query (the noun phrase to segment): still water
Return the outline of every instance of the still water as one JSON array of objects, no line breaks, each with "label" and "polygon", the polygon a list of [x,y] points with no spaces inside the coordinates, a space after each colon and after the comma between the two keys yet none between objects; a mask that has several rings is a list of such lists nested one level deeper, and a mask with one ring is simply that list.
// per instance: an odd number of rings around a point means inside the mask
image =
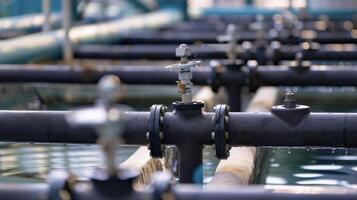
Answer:
[{"label": "still water", "polygon": [[[271,148],[272,155],[269,161],[269,168],[265,182],[267,184],[312,185],[328,185],[352,187],[357,187],[357,149],[335,148],[320,149],[311,147],[309,148]],[[304,89],[298,93],[297,99],[299,103],[311,106],[311,112],[357,112],[357,91],[353,88],[337,88]],[[315,90],[319,90],[317,94]]]}]

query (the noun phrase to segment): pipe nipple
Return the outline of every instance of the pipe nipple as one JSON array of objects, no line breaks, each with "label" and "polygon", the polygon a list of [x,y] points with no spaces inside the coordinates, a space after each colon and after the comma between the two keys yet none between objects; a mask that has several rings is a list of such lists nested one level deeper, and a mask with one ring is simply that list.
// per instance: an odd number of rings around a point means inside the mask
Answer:
[{"label": "pipe nipple", "polygon": [[297,106],[296,102],[295,93],[291,92],[293,91],[289,91],[285,93],[284,106],[286,108],[296,108],[296,104]]}]

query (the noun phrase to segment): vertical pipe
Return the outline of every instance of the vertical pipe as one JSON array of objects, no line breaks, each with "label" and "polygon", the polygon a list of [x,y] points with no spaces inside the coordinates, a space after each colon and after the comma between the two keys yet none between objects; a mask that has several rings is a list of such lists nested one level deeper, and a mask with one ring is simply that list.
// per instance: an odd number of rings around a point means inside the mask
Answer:
[{"label": "vertical pipe", "polygon": [[241,88],[235,84],[236,85],[229,85],[226,87],[228,95],[228,102],[230,107],[230,111],[235,112],[240,112],[241,110]]},{"label": "vertical pipe", "polygon": [[66,64],[71,64],[73,60],[73,51],[71,42],[70,38],[71,20],[72,9],[71,8],[71,1],[73,0],[62,0],[62,10],[63,16],[62,27],[64,34],[63,47],[62,52],[63,58]]},{"label": "vertical pipe", "polygon": [[[241,110],[241,98],[242,94],[241,89],[241,84],[236,82],[238,81],[237,80],[233,78],[234,79],[230,79],[226,85],[226,89],[228,94],[228,103],[230,107],[230,111],[233,112],[240,112]],[[230,75],[232,76],[236,75],[241,72],[241,66],[238,64],[228,64],[226,65],[228,73],[232,74]]]},{"label": "vertical pipe", "polygon": [[202,153],[202,149],[203,149],[202,145],[196,144],[192,144],[184,143],[186,144],[181,144],[177,145],[178,150],[179,154],[179,182],[182,183],[193,183],[202,184],[203,182]]},{"label": "vertical pipe", "polygon": [[50,31],[51,27],[51,0],[42,0],[42,9],[43,13],[44,21],[42,28],[42,32],[46,32]]}]

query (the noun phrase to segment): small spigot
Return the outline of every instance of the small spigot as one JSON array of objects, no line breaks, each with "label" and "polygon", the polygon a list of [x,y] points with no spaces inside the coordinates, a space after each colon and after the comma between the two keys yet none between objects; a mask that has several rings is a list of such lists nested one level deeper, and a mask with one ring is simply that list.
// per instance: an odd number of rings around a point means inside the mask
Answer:
[{"label": "small spigot", "polygon": [[272,107],[271,110],[272,114],[273,114],[281,120],[285,122],[291,126],[294,127],[301,123],[310,113],[310,108],[309,106],[301,105],[297,104],[296,100],[295,95],[292,91],[289,91],[285,93],[285,97],[283,105],[277,105]]},{"label": "small spigot", "polygon": [[176,57],[179,57],[180,59],[179,63],[167,66],[165,68],[172,71],[177,71],[178,73],[178,79],[177,83],[178,87],[178,90],[181,95],[182,102],[185,104],[189,104],[192,103],[192,85],[193,85],[191,81],[192,77],[192,73],[191,68],[196,67],[199,63],[200,65],[201,61],[189,61],[188,57],[191,55],[191,48],[189,48],[186,44],[182,44],[177,48],[176,49]]},{"label": "small spigot", "polygon": [[296,104],[297,106],[296,102],[295,95],[292,91],[289,91],[285,93],[284,106],[286,108],[296,108]]},{"label": "small spigot", "polygon": [[94,106],[75,110],[69,113],[66,117],[68,123],[73,126],[77,126],[94,127],[96,130],[99,137],[97,142],[101,145],[106,159],[106,169],[109,176],[116,176],[118,172],[115,162],[115,152],[116,148],[120,142],[120,138],[118,137],[122,132],[123,128],[122,117],[122,111],[114,104],[120,87],[120,79],[116,76],[112,75],[108,75],[101,78],[97,86],[97,91],[99,97]]},{"label": "small spigot", "polygon": [[226,31],[226,35],[222,35],[217,37],[217,41],[220,42],[229,44],[227,45],[226,54],[229,60],[233,63],[235,62],[237,55],[236,48],[237,50],[237,39],[238,41],[237,29],[236,25],[231,23],[231,24],[228,25]]},{"label": "small spigot", "polygon": [[302,67],[303,66],[303,62],[304,58],[302,57],[304,57],[302,52],[298,52],[297,54],[296,52],[295,58],[296,66],[298,67]]}]

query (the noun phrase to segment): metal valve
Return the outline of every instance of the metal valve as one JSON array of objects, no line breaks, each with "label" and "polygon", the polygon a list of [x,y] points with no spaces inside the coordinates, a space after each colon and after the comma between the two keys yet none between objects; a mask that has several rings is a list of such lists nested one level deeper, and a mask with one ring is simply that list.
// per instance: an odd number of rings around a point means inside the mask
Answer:
[{"label": "metal valve", "polygon": [[237,35],[237,29],[236,25],[235,25],[231,23],[231,24],[228,25],[226,31],[226,35],[218,36],[217,39],[220,42],[224,42],[228,44],[227,47],[226,53],[229,60],[233,63],[235,62],[237,56],[236,53],[238,36]]},{"label": "metal valve", "polygon": [[119,91],[120,85],[120,80],[117,76],[111,75],[107,75],[100,80],[97,87],[97,90],[99,98],[95,103],[94,107],[88,107],[75,110],[71,112],[66,116],[66,120],[70,125],[75,126],[94,127],[99,135],[98,144],[101,144],[104,153],[106,158],[106,167],[108,176],[114,176],[117,174],[117,170],[115,162],[115,151],[117,146],[120,142],[119,137],[123,129],[123,124],[121,119],[123,110],[127,110],[114,105],[117,95],[115,94]]},{"label": "metal valve", "polygon": [[307,61],[304,61],[304,57],[303,52],[297,52],[295,56],[295,60],[290,62],[290,68],[300,72],[303,72],[309,69],[311,65],[311,62]]},{"label": "metal valve", "polygon": [[196,66],[202,62],[200,61],[189,61],[188,58],[191,54],[191,48],[187,46],[189,45],[183,44],[182,44],[177,48],[176,49],[176,56],[181,58],[179,63],[167,66],[165,68],[172,71],[177,71],[178,73],[178,77],[179,81],[177,81],[178,86],[178,90],[181,95],[182,101],[185,105],[186,104],[192,103],[192,81],[191,83],[192,75],[191,68]]}]

